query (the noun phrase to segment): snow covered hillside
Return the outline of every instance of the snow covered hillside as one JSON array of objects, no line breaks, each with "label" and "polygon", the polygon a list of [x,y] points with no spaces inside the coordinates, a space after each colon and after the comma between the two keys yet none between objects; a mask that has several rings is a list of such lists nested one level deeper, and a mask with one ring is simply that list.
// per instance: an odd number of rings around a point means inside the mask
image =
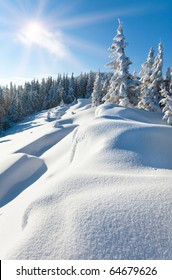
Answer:
[{"label": "snow covered hillside", "polygon": [[172,151],[171,147],[172,137],[172,127],[163,124],[161,114],[135,109],[129,109],[115,105],[100,105],[96,110],[91,107],[88,100],[80,99],[75,105],[63,107],[57,107],[51,110],[48,120],[46,111],[30,116],[6,132],[6,136],[0,138],[0,259],[172,259]]}]

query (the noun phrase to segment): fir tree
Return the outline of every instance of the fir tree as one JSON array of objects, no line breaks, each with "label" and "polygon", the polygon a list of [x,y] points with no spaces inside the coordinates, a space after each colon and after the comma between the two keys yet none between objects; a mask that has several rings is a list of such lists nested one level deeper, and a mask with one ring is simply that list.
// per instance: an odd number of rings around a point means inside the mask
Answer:
[{"label": "fir tree", "polygon": [[62,78],[59,83],[57,91],[57,95],[58,95],[60,100],[60,104],[63,105],[65,104],[63,99],[64,93],[64,84],[62,80]]},{"label": "fir tree", "polygon": [[72,103],[75,99],[75,87],[74,74],[72,73],[69,84],[68,92],[67,93],[66,102],[67,104]]},{"label": "fir tree", "polygon": [[17,93],[14,93],[13,96],[12,101],[10,105],[8,110],[9,124],[14,123],[12,122],[17,122],[19,120],[18,115],[18,97]]},{"label": "fir tree", "polygon": [[77,98],[85,98],[86,92],[87,79],[87,75],[84,73],[85,74],[81,73],[77,78],[77,87],[76,92],[77,90],[76,95],[77,93]]},{"label": "fir tree", "polygon": [[140,72],[140,79],[141,83],[140,90],[140,94],[139,99],[138,108],[150,111],[154,111],[156,110],[156,106],[154,104],[152,96],[151,85],[151,77],[153,70],[154,61],[155,59],[154,54],[154,50],[155,49],[151,48],[148,55],[147,60],[143,65],[142,63],[142,69]]},{"label": "fir tree", "polygon": [[3,107],[4,103],[4,98],[3,97],[2,90],[0,87],[0,133],[4,132],[3,131],[4,126],[3,125],[3,119],[5,115],[5,111]]},{"label": "fir tree", "polygon": [[168,92],[172,93],[172,68],[170,67],[168,67],[166,74],[165,81],[164,79],[165,86]]},{"label": "fir tree", "polygon": [[114,37],[113,42],[110,48],[108,49],[112,52],[110,56],[111,57],[118,57],[107,64],[107,68],[108,67],[114,70],[114,73],[110,81],[109,89],[108,90],[107,94],[104,96],[103,100],[106,102],[117,104],[124,106],[131,107],[135,106],[137,104],[138,88],[138,81],[135,80],[133,76],[129,73],[129,66],[131,63],[130,59],[125,55],[125,49],[127,45],[123,32],[123,27],[120,21],[119,19],[119,25],[117,31],[117,35]]},{"label": "fir tree", "polygon": [[43,78],[40,85],[39,90],[39,99],[41,110],[44,109],[46,109],[47,108],[46,103],[47,91],[45,78]]},{"label": "fir tree", "polygon": [[152,47],[149,52],[147,59],[147,61],[146,62],[142,64],[142,69],[139,74],[140,78],[141,78],[141,82],[145,84],[146,85],[148,85],[150,82],[150,78],[152,74],[154,61],[155,59],[154,55],[155,51],[154,51],[153,47]]},{"label": "fir tree", "polygon": [[94,88],[92,94],[92,106],[95,107],[101,104],[102,102],[103,93],[101,79],[100,72],[97,72],[96,77],[94,84]]},{"label": "fir tree", "polygon": [[164,82],[163,77],[162,71],[163,65],[163,45],[161,41],[158,46],[158,53],[156,57],[155,58],[153,66],[152,74],[150,77],[151,85],[150,83],[149,89],[151,93],[151,99],[153,104],[152,111],[159,111],[160,109],[159,103],[161,98],[161,88]]},{"label": "fir tree", "polygon": [[86,89],[86,93],[85,97],[88,98],[90,98],[92,94],[94,86],[95,79],[95,75],[91,70],[88,75]]},{"label": "fir tree", "polygon": [[158,47],[158,53],[154,60],[154,52],[152,48],[150,51],[147,61],[143,66],[142,76],[141,79],[142,83],[141,88],[140,100],[138,104],[138,107],[149,111],[160,111],[161,90],[161,86],[162,87],[164,82],[163,79],[162,73],[163,61],[163,45],[161,42]]},{"label": "fir tree", "polygon": [[163,118],[163,120],[166,120],[168,124],[172,125],[172,97],[169,96],[169,93],[165,87],[166,86],[162,86],[161,93],[161,94],[163,97],[160,102],[161,106],[163,106],[162,112],[164,113]]},{"label": "fir tree", "polygon": [[105,79],[104,83],[103,81],[102,92],[102,100],[103,102],[103,98],[107,93],[109,85],[109,83],[108,79]]}]

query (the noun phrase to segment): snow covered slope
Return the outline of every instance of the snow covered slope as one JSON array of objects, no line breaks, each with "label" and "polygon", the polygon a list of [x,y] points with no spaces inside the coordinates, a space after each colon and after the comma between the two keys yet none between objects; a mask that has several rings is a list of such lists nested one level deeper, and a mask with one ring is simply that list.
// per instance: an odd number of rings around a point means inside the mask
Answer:
[{"label": "snow covered slope", "polygon": [[88,100],[79,100],[75,105],[51,109],[50,118],[46,121],[46,112],[39,113],[14,126],[0,141],[0,238],[0,258],[5,259],[172,259],[172,151],[171,147],[172,127],[166,125],[161,121],[162,115],[135,109],[127,109],[123,107],[111,105],[102,105],[95,110],[91,108]]}]

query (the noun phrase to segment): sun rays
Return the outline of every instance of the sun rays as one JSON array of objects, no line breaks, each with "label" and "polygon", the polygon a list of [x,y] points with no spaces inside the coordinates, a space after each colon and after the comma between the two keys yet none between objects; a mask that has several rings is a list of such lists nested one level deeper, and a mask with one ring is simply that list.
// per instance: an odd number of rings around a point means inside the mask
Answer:
[{"label": "sun rays", "polygon": [[[70,31],[70,36],[65,32],[63,30],[63,26],[72,28],[72,25],[75,25],[75,21],[71,20],[68,25],[65,14],[69,14],[74,7],[70,4],[56,11],[45,12],[47,8],[47,1],[37,1],[33,13],[29,16],[30,8],[29,1],[17,1],[18,5],[11,4],[9,5],[5,4],[5,7],[11,15],[10,20],[7,24],[13,26],[13,38],[21,49],[21,55],[16,72],[18,76],[23,74],[21,73],[26,71],[28,65],[29,68],[29,60],[31,60],[37,48],[41,54],[37,56],[37,64],[44,65],[44,68],[50,69],[49,61],[47,61],[52,55],[57,60],[56,62],[59,68],[58,72],[61,71],[60,66],[63,72],[72,71],[72,67],[79,72],[90,69],[86,62],[77,56],[77,50],[84,50],[84,52],[90,52],[95,53],[96,56],[102,55],[103,50],[97,45],[72,35]],[[86,15],[83,19],[83,24],[86,24]],[[15,16],[19,13],[20,15],[22,11],[23,16],[19,17]],[[87,22],[89,22],[89,18],[87,18]],[[46,55],[42,55],[44,51]]]},{"label": "sun rays", "polygon": [[24,29],[26,37],[30,43],[34,43],[38,41],[41,36],[45,34],[44,28],[41,22],[35,21],[31,21],[27,23]]},{"label": "sun rays", "polygon": [[[6,56],[15,56],[18,61],[16,64],[15,75],[20,76],[35,75],[40,65],[39,73],[44,73],[47,68],[51,73],[66,72],[78,72],[90,70],[90,60],[94,58],[98,60],[107,55],[106,48],[102,48],[96,41],[93,36],[85,38],[84,33],[87,28],[83,28],[83,32],[74,32],[82,27],[95,24],[114,19],[119,16],[131,15],[145,12],[146,7],[132,7],[113,10],[97,11],[93,13],[76,13],[77,5],[80,5],[79,1],[64,1],[34,0],[9,0],[5,1],[0,1],[0,29],[1,39],[5,41],[1,49],[8,51]],[[5,56],[2,59],[5,65]]]},{"label": "sun rays", "polygon": [[50,31],[39,21],[27,21],[17,35],[17,37],[20,42],[26,45],[31,46],[35,45],[46,50],[47,51],[51,54],[56,56],[58,58],[64,58],[68,56],[68,51],[66,45],[63,43],[62,34],[59,32],[54,33]]}]

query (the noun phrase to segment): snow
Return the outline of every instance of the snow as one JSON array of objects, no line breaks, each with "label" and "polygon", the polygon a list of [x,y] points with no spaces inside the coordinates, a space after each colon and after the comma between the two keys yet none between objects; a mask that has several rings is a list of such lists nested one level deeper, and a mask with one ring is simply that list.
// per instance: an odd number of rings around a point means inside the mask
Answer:
[{"label": "snow", "polygon": [[149,112],[137,109],[126,108],[116,105],[104,104],[95,109],[91,107],[90,100],[81,99],[71,106],[60,106],[50,110],[50,119],[47,120],[47,110],[31,116],[7,131],[5,136],[0,139],[0,201],[1,205],[0,214],[0,259],[172,259],[172,236],[171,232],[172,224],[172,149],[171,151],[172,128],[164,124],[161,113]]}]

